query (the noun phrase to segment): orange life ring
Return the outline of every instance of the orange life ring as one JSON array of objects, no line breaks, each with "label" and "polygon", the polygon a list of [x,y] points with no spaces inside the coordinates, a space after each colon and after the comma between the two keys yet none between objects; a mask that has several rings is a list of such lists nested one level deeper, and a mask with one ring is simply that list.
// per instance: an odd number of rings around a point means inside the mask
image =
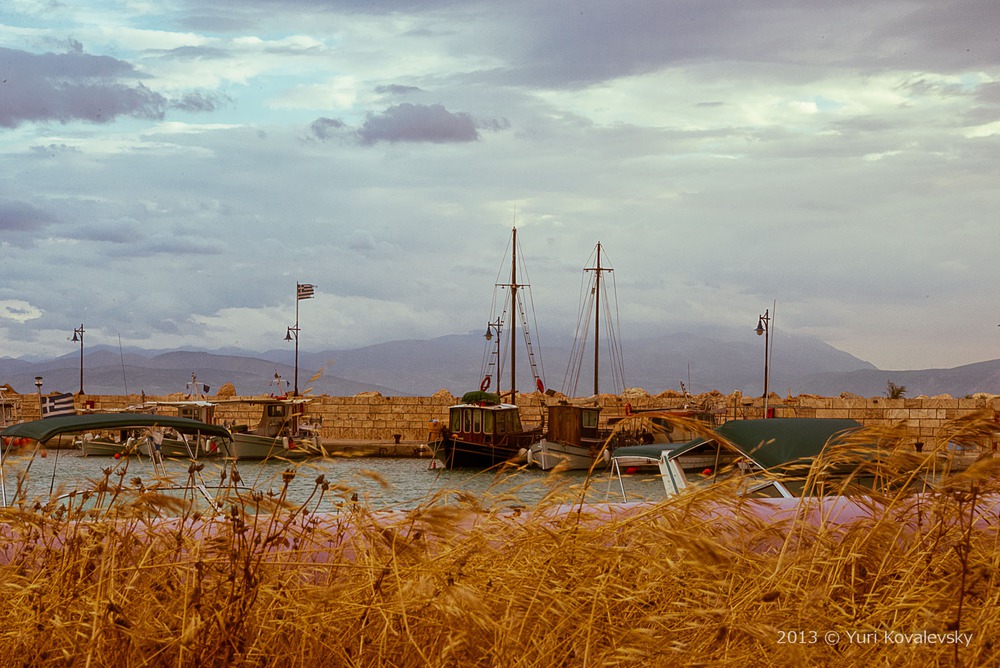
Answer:
[{"label": "orange life ring", "polygon": [[487,391],[490,386],[491,378],[488,374],[482,381],[480,386],[480,390],[484,392]]},{"label": "orange life ring", "polygon": [[536,387],[540,393],[544,393],[545,391],[544,385],[541,379],[540,378],[536,378]]}]

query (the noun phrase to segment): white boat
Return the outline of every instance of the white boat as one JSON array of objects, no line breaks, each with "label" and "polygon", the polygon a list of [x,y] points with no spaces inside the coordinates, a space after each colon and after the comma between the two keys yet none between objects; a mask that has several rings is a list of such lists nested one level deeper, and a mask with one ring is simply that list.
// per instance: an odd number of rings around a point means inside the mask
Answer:
[{"label": "white boat", "polygon": [[311,399],[303,397],[283,397],[241,399],[236,401],[261,407],[261,416],[255,428],[237,427],[232,428],[233,444],[233,454],[237,460],[265,460],[275,458],[298,460],[323,455],[318,430],[303,420],[304,407]]},{"label": "white boat", "polygon": [[[63,436],[83,434],[84,448],[90,447],[93,454],[106,447],[105,454],[136,453],[150,457],[157,482],[137,487],[130,481],[126,484],[120,480],[110,497],[117,498],[120,493],[150,491],[181,491],[190,499],[192,494],[202,497],[215,509],[222,507],[221,499],[231,491],[239,479],[233,462],[233,472],[226,475],[215,490],[211,491],[202,477],[200,468],[190,472],[188,483],[180,486],[161,481],[166,479],[166,470],[155,446],[155,433],[159,430],[170,429],[197,439],[203,436],[217,437],[225,450],[229,448],[230,433],[223,427],[179,417],[133,412],[61,415],[12,425],[0,431],[0,440],[8,444],[17,439],[27,439],[34,442],[32,453],[15,489],[15,499],[22,492],[24,479],[36,454],[48,445]],[[0,500],[4,506],[8,505],[3,467],[12,450],[8,445],[0,458]],[[77,490],[69,494],[75,494],[84,490]]]},{"label": "white boat", "polygon": [[604,447],[607,437],[599,428],[600,406],[581,406],[561,403],[548,406],[548,428],[545,438],[530,448],[527,454],[527,463],[548,470],[558,466],[571,470],[588,469],[596,463],[606,465],[610,460],[610,451]]},{"label": "white boat", "polygon": [[[597,466],[606,466],[610,460],[610,429],[600,427],[600,408],[595,400],[589,407],[562,402],[547,407],[548,429],[545,438],[529,448],[526,454],[528,464],[548,470],[558,466],[565,469],[584,470]],[[602,281],[602,274],[614,271],[609,265],[602,265],[602,246],[599,242],[594,250],[595,265],[584,269],[584,282],[581,294],[581,315],[570,362],[563,387],[569,395],[575,395],[582,367],[591,314],[593,314],[594,345],[593,352],[593,394],[596,399],[600,391],[600,380],[602,297],[605,297],[606,333],[609,346],[608,357],[611,363],[613,383],[617,394],[624,390],[623,365],[616,329],[616,318],[612,318],[611,301],[606,281]]]},{"label": "white boat", "polygon": [[[178,416],[210,424],[215,424],[215,412],[216,402],[209,401],[205,393],[209,388],[197,381],[196,375],[192,372],[192,379],[187,385],[185,398],[181,400],[148,401],[142,405],[146,409],[160,414],[162,407],[172,411]],[[205,437],[193,440],[186,437],[186,435],[172,430],[167,430],[154,435],[156,439],[156,448],[163,457],[187,459],[199,459],[222,454],[221,444],[216,437]]]},{"label": "white boat", "polygon": [[[645,463],[655,460],[665,496],[674,496],[688,489],[714,484],[726,479],[736,478],[740,496],[759,497],[782,497],[823,496],[826,488],[809,483],[805,470],[829,445],[840,443],[862,427],[855,420],[828,418],[772,418],[770,419],[729,421],[714,430],[686,443],[662,444],[624,448],[613,455],[613,470],[616,474],[624,497],[628,497],[624,482],[629,472],[626,464],[635,466],[634,472],[642,474]],[[870,483],[865,474],[856,473],[856,467],[865,457],[854,455],[849,465],[829,466],[825,476],[830,482],[850,479],[862,486]],[[837,489],[837,484],[831,484],[829,489]],[[646,462],[640,463],[639,458],[645,458]]]}]

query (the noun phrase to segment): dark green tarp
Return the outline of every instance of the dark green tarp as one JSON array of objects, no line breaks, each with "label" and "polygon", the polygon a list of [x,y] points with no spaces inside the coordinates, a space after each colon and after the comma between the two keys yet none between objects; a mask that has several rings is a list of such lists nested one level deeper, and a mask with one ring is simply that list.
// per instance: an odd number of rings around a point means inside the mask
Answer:
[{"label": "dark green tarp", "polygon": [[705,438],[700,438],[693,441],[670,443],[657,443],[628,446],[624,446],[614,449],[613,454],[614,457],[642,457],[652,459],[658,459],[663,451],[677,450],[681,448],[687,450],[698,444],[706,442]]},{"label": "dark green tarp", "polygon": [[[820,454],[828,443],[835,443],[846,434],[861,428],[862,424],[850,419],[824,418],[773,418],[754,420],[735,420],[727,422],[714,430],[740,452],[764,469],[780,469],[797,462],[801,463],[810,461]],[[670,454],[673,458],[704,444],[705,439],[696,439],[677,448]]]},{"label": "dark green tarp", "polygon": [[50,417],[39,420],[11,425],[0,432],[0,438],[29,438],[43,443],[58,435],[103,430],[115,430],[145,427],[155,427],[170,428],[182,433],[199,433],[205,436],[219,436],[231,441],[230,432],[224,427],[186,418],[143,413],[110,413],[102,414],[68,415]]}]

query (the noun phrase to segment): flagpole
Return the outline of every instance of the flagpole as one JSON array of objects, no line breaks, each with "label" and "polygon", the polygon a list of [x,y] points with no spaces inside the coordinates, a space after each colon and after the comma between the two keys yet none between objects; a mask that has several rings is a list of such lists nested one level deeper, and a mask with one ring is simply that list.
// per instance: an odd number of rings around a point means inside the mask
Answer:
[{"label": "flagpole", "polygon": [[299,324],[299,305],[300,299],[299,295],[300,285],[297,281],[296,288],[296,296],[295,343],[294,374],[294,387],[293,396],[297,397],[299,393],[298,384],[298,370],[299,348],[299,333],[300,329]]},{"label": "flagpole", "polygon": [[293,396],[299,396],[298,383],[299,335],[300,330],[299,321],[299,302],[303,299],[309,299],[313,297],[315,286],[312,284],[303,284],[296,282],[295,309],[295,326],[287,328],[285,340],[291,341],[294,333],[295,350],[294,373],[294,392]]}]

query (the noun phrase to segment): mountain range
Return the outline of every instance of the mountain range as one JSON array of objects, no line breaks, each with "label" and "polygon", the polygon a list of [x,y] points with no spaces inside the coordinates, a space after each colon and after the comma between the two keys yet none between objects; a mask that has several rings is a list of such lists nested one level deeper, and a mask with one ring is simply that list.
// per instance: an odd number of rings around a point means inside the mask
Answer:
[{"label": "mountain range", "polygon": [[[298,391],[344,397],[373,390],[388,396],[428,396],[444,388],[455,396],[480,387],[488,360],[497,356],[495,346],[487,343],[479,332],[420,340],[393,341],[354,349],[299,353]],[[626,388],[642,388],[654,395],[669,389],[697,394],[715,390],[728,394],[736,390],[752,396],[763,393],[764,343],[751,333],[718,329],[704,332],[676,333],[621,341],[614,356],[601,352],[600,392],[619,393]],[[232,383],[240,395],[280,393],[274,379],[281,377],[284,392],[293,388],[295,372],[294,351],[286,349],[261,352],[232,349],[210,351],[150,350],[95,345],[84,352],[84,390],[90,394],[131,394],[163,395],[185,391],[193,376],[213,392],[226,383]],[[814,394],[834,397],[846,392],[868,397],[884,396],[889,382],[906,389],[905,397],[947,395],[961,397],[979,393],[1000,393],[1000,359],[945,369],[887,371],[813,338],[783,334],[770,351],[769,390],[782,395]],[[594,389],[593,347],[583,352],[583,361],[570,365],[569,360],[581,357],[571,338],[545,337],[543,347],[536,342],[532,353],[519,349],[517,389],[525,393],[536,389],[528,364],[534,360],[546,386],[573,396],[590,396]],[[78,391],[81,358],[77,352],[51,359],[0,358],[0,384],[8,384],[21,394],[35,391],[35,376],[43,377],[43,393]],[[498,380],[504,392],[510,388],[509,371]],[[490,390],[496,390],[498,379],[492,374]],[[614,380],[610,368],[622,368]]]}]

